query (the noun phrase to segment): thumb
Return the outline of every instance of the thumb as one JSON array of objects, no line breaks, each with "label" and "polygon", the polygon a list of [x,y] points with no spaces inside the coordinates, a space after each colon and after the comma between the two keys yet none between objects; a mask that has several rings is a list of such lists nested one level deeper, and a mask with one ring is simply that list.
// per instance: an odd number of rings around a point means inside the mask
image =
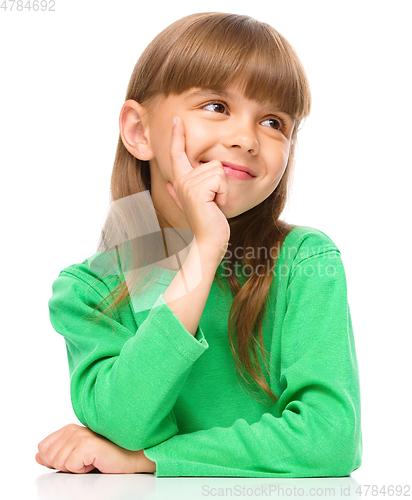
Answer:
[{"label": "thumb", "polygon": [[166,187],[169,194],[180,209],[183,213],[184,211],[180,202],[174,189],[173,185],[169,180],[166,186]]},{"label": "thumb", "polygon": [[228,193],[226,192],[224,193],[220,193],[216,194],[215,200],[214,200],[218,206],[223,206],[225,205],[227,201]]},{"label": "thumb", "polygon": [[74,471],[69,471],[79,474],[85,474],[97,468],[92,464],[89,465],[84,465],[81,469]]}]

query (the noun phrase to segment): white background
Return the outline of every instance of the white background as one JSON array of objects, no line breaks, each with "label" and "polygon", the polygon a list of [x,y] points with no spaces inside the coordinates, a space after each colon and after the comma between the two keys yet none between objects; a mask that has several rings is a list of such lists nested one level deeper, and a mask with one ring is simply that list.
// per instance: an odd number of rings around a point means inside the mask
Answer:
[{"label": "white background", "polygon": [[[363,464],[349,479],[360,485],[410,485],[411,457],[410,293],[411,143],[411,46],[409,2],[329,1],[280,1],[260,2],[220,0],[181,5],[174,2],[56,0],[55,12],[14,11],[0,9],[0,141],[2,224],[2,408],[2,473],[15,487],[7,498],[157,498],[170,497],[172,489],[189,498],[201,497],[199,484],[264,484],[259,479],[211,478],[156,479],[153,475],[117,476],[90,475],[85,477],[57,473],[35,463],[37,444],[50,433],[71,422],[79,423],[71,408],[68,367],[64,340],[50,325],[48,307],[52,283],[62,269],[95,253],[102,222],[109,206],[109,185],[118,137],[118,117],[134,65],[146,45],[166,26],[191,12],[216,11],[246,14],[273,25],[295,48],[308,74],[313,97],[312,113],[300,133],[293,194],[282,218],[292,223],[314,227],[326,233],[340,248],[345,268],[360,373],[362,405]],[[318,479],[316,485],[320,488],[334,480]]]}]

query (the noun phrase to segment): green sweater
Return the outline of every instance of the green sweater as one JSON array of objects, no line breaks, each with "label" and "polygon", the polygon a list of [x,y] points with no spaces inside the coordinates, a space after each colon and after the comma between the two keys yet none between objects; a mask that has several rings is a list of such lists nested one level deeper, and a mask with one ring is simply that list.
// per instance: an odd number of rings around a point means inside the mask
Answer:
[{"label": "green sweater", "polygon": [[[130,304],[121,312],[92,324],[93,309],[122,279],[118,276],[97,276],[87,261],[64,268],[54,282],[49,302],[50,318],[53,328],[65,338],[70,374],[70,392],[74,412],[81,423],[129,451],[144,449],[145,456],[156,463],[156,477],[188,476],[276,477],[280,478],[346,476],[361,466],[362,450],[360,391],[357,359],[347,294],[346,276],[339,249],[325,233],[311,227],[295,226],[285,239],[276,266],[263,328],[264,346],[271,364],[269,373],[261,363],[262,371],[273,393],[279,398],[276,404],[265,404],[256,400],[238,373],[231,353],[227,325],[232,295],[214,280],[195,337],[188,332],[162,298],[176,271],[165,270],[151,289],[153,306],[139,311]],[[229,272],[222,261],[217,271],[223,276]],[[265,402],[270,402],[263,391],[255,391]]]}]

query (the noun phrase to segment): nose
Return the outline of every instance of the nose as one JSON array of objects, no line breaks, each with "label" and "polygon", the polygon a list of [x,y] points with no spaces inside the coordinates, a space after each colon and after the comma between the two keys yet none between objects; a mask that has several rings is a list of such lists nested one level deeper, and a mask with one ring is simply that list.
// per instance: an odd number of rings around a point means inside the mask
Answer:
[{"label": "nose", "polygon": [[251,153],[253,155],[257,155],[259,151],[260,147],[255,133],[252,125],[238,119],[234,122],[228,127],[228,132],[223,141],[225,146],[229,148],[239,148]]}]

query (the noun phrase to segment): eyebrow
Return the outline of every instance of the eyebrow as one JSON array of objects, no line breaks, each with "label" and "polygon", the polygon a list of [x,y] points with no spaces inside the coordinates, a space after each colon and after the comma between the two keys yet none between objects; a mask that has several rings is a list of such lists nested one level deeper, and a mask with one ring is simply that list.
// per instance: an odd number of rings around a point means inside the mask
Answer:
[{"label": "eyebrow", "polygon": [[[223,91],[218,91],[211,89],[204,88],[193,92],[186,96],[184,100],[187,100],[194,97],[209,97],[214,96],[219,97],[225,99],[230,99],[234,101],[239,101],[238,97],[230,92],[222,90]],[[269,103],[268,105],[273,111],[280,112],[286,115],[294,122],[294,117],[279,107]]]}]

